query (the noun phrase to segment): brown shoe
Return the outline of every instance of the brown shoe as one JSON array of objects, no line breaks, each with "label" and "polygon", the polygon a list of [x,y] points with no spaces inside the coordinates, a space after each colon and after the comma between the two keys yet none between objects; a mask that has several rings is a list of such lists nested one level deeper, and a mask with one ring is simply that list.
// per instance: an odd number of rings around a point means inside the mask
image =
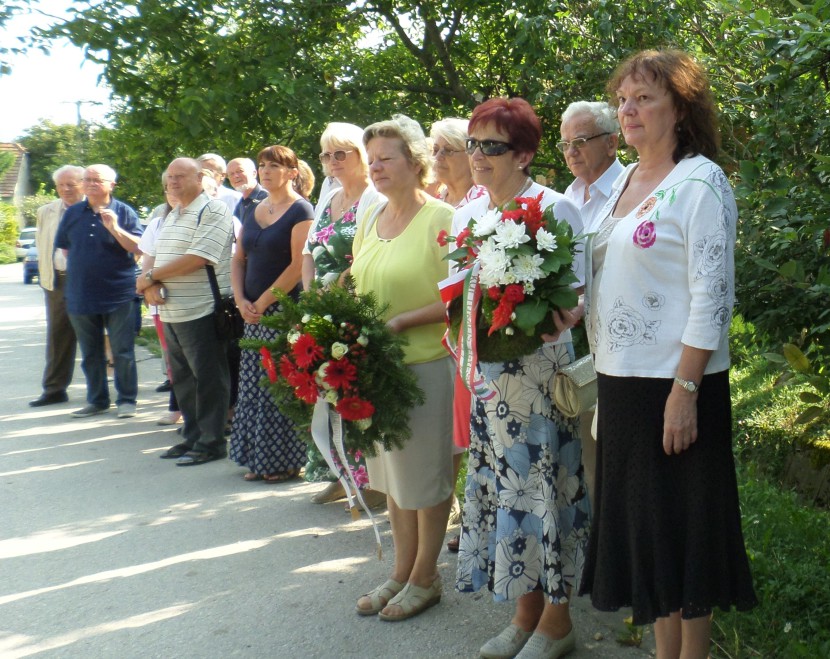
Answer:
[{"label": "brown shoe", "polygon": [[325,489],[317,493],[311,497],[311,502],[315,504],[323,504],[333,502],[345,498],[346,494],[344,489],[340,481],[334,481],[329,483]]}]

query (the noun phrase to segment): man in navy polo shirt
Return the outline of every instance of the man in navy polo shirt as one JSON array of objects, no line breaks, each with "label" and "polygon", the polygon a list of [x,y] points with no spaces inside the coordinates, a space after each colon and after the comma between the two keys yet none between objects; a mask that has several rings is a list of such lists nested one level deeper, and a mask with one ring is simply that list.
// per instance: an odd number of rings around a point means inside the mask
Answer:
[{"label": "man in navy polo shirt", "polygon": [[55,237],[55,247],[65,250],[67,261],[66,301],[71,323],[75,331],[82,354],[82,367],[87,383],[87,405],[71,414],[78,419],[105,413],[111,405],[107,378],[104,336],[105,330],[109,336],[115,366],[114,381],[117,397],[116,402],[119,418],[135,416],[137,389],[137,373],[134,351],[135,325],[134,307],[135,285],[135,254],[139,254],[138,241],[142,232],[136,212],[129,206],[113,198],[112,193],[116,183],[116,172],[108,165],[96,164],[85,169],[83,184],[86,200],[71,206],[66,210]]}]

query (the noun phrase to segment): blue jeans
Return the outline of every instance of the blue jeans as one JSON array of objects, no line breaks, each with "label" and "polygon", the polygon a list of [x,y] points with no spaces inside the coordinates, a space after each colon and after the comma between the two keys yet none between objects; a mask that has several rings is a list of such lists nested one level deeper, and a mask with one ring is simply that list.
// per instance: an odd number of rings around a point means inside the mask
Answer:
[{"label": "blue jeans", "polygon": [[182,443],[192,450],[219,456],[226,455],[226,442],[224,431],[227,419],[230,395],[230,380],[227,356],[227,341],[221,341],[216,336],[212,314],[195,320],[175,323],[164,323],[164,332],[167,344],[173,390],[183,415]]},{"label": "blue jeans", "polygon": [[114,382],[117,395],[116,404],[136,403],[138,385],[134,346],[134,303],[131,299],[108,314],[70,315],[70,320],[75,331],[81,351],[82,359],[82,369],[86,377],[87,387],[87,402],[99,408],[106,408],[110,406],[110,398],[107,380],[107,368],[104,337],[105,329],[109,337],[115,366]]}]

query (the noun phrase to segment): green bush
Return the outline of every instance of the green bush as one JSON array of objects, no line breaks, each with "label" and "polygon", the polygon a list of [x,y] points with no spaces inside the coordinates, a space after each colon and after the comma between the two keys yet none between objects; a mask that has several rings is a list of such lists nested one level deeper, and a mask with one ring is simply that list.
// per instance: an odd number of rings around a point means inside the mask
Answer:
[{"label": "green bush", "polygon": [[4,202],[0,202],[0,264],[12,263],[16,261],[14,246],[19,234],[19,226],[17,222],[15,208],[11,205]]}]

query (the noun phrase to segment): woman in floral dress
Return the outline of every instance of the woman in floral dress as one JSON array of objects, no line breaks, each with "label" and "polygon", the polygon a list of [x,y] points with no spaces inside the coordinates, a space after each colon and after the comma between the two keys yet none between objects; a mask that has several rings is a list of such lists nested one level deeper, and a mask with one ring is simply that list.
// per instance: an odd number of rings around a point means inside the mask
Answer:
[{"label": "woman in floral dress", "polygon": [[[362,140],[364,130],[352,124],[335,122],[328,124],[320,140],[322,150],[320,159],[330,175],[336,178],[342,186],[320,198],[303,253],[303,284],[307,290],[314,279],[324,287],[336,283],[340,275],[352,264],[352,245],[358,226],[358,220],[380,197],[369,179],[367,159]],[[310,482],[331,481],[328,487],[312,496],[312,502],[322,504],[346,497],[344,489],[315,445],[309,445],[307,451],[308,459],[305,470],[305,479]],[[385,502],[385,496],[368,489],[368,477],[364,459],[359,454],[350,456],[349,465],[356,484],[363,490],[362,495],[367,505],[372,506]]]},{"label": "woman in floral dress", "polygon": [[[565,419],[552,404],[550,385],[555,371],[573,360],[570,332],[564,332],[529,355],[505,362],[479,362],[480,371],[494,396],[488,400],[474,399],[471,421],[471,436],[456,588],[463,592],[476,592],[484,586],[493,592],[495,601],[516,601],[516,610],[510,625],[481,648],[481,657],[555,658],[568,653],[576,644],[569,612],[569,599],[579,586],[590,516],[581,460],[581,442],[576,420]],[[471,219],[484,217],[490,209],[502,207],[517,196],[533,197],[542,194],[542,208],[552,206],[555,219],[568,221],[577,235],[583,230],[579,211],[562,195],[532,182],[528,171],[541,137],[541,122],[524,99],[496,99],[480,104],[471,116],[467,146],[475,182],[486,187],[488,194],[455,212],[452,234],[456,235]],[[582,280],[581,255],[577,255],[576,274]]]},{"label": "woman in floral dress", "polygon": [[[246,214],[232,262],[231,277],[235,300],[245,322],[243,338],[267,341],[274,339],[274,330],[260,324],[262,316],[276,314],[280,308],[271,290],[278,289],[297,296],[300,289],[302,249],[313,215],[312,206],[294,190],[293,183],[298,173],[298,160],[293,151],[283,146],[270,146],[262,150],[258,156],[259,181],[269,195]],[[277,482],[297,477],[306,460],[305,443],[299,438],[292,422],[282,415],[268,391],[259,384],[263,374],[259,352],[250,349],[242,351],[238,400],[233,421],[230,445],[230,458],[248,469],[244,479]]]}]

